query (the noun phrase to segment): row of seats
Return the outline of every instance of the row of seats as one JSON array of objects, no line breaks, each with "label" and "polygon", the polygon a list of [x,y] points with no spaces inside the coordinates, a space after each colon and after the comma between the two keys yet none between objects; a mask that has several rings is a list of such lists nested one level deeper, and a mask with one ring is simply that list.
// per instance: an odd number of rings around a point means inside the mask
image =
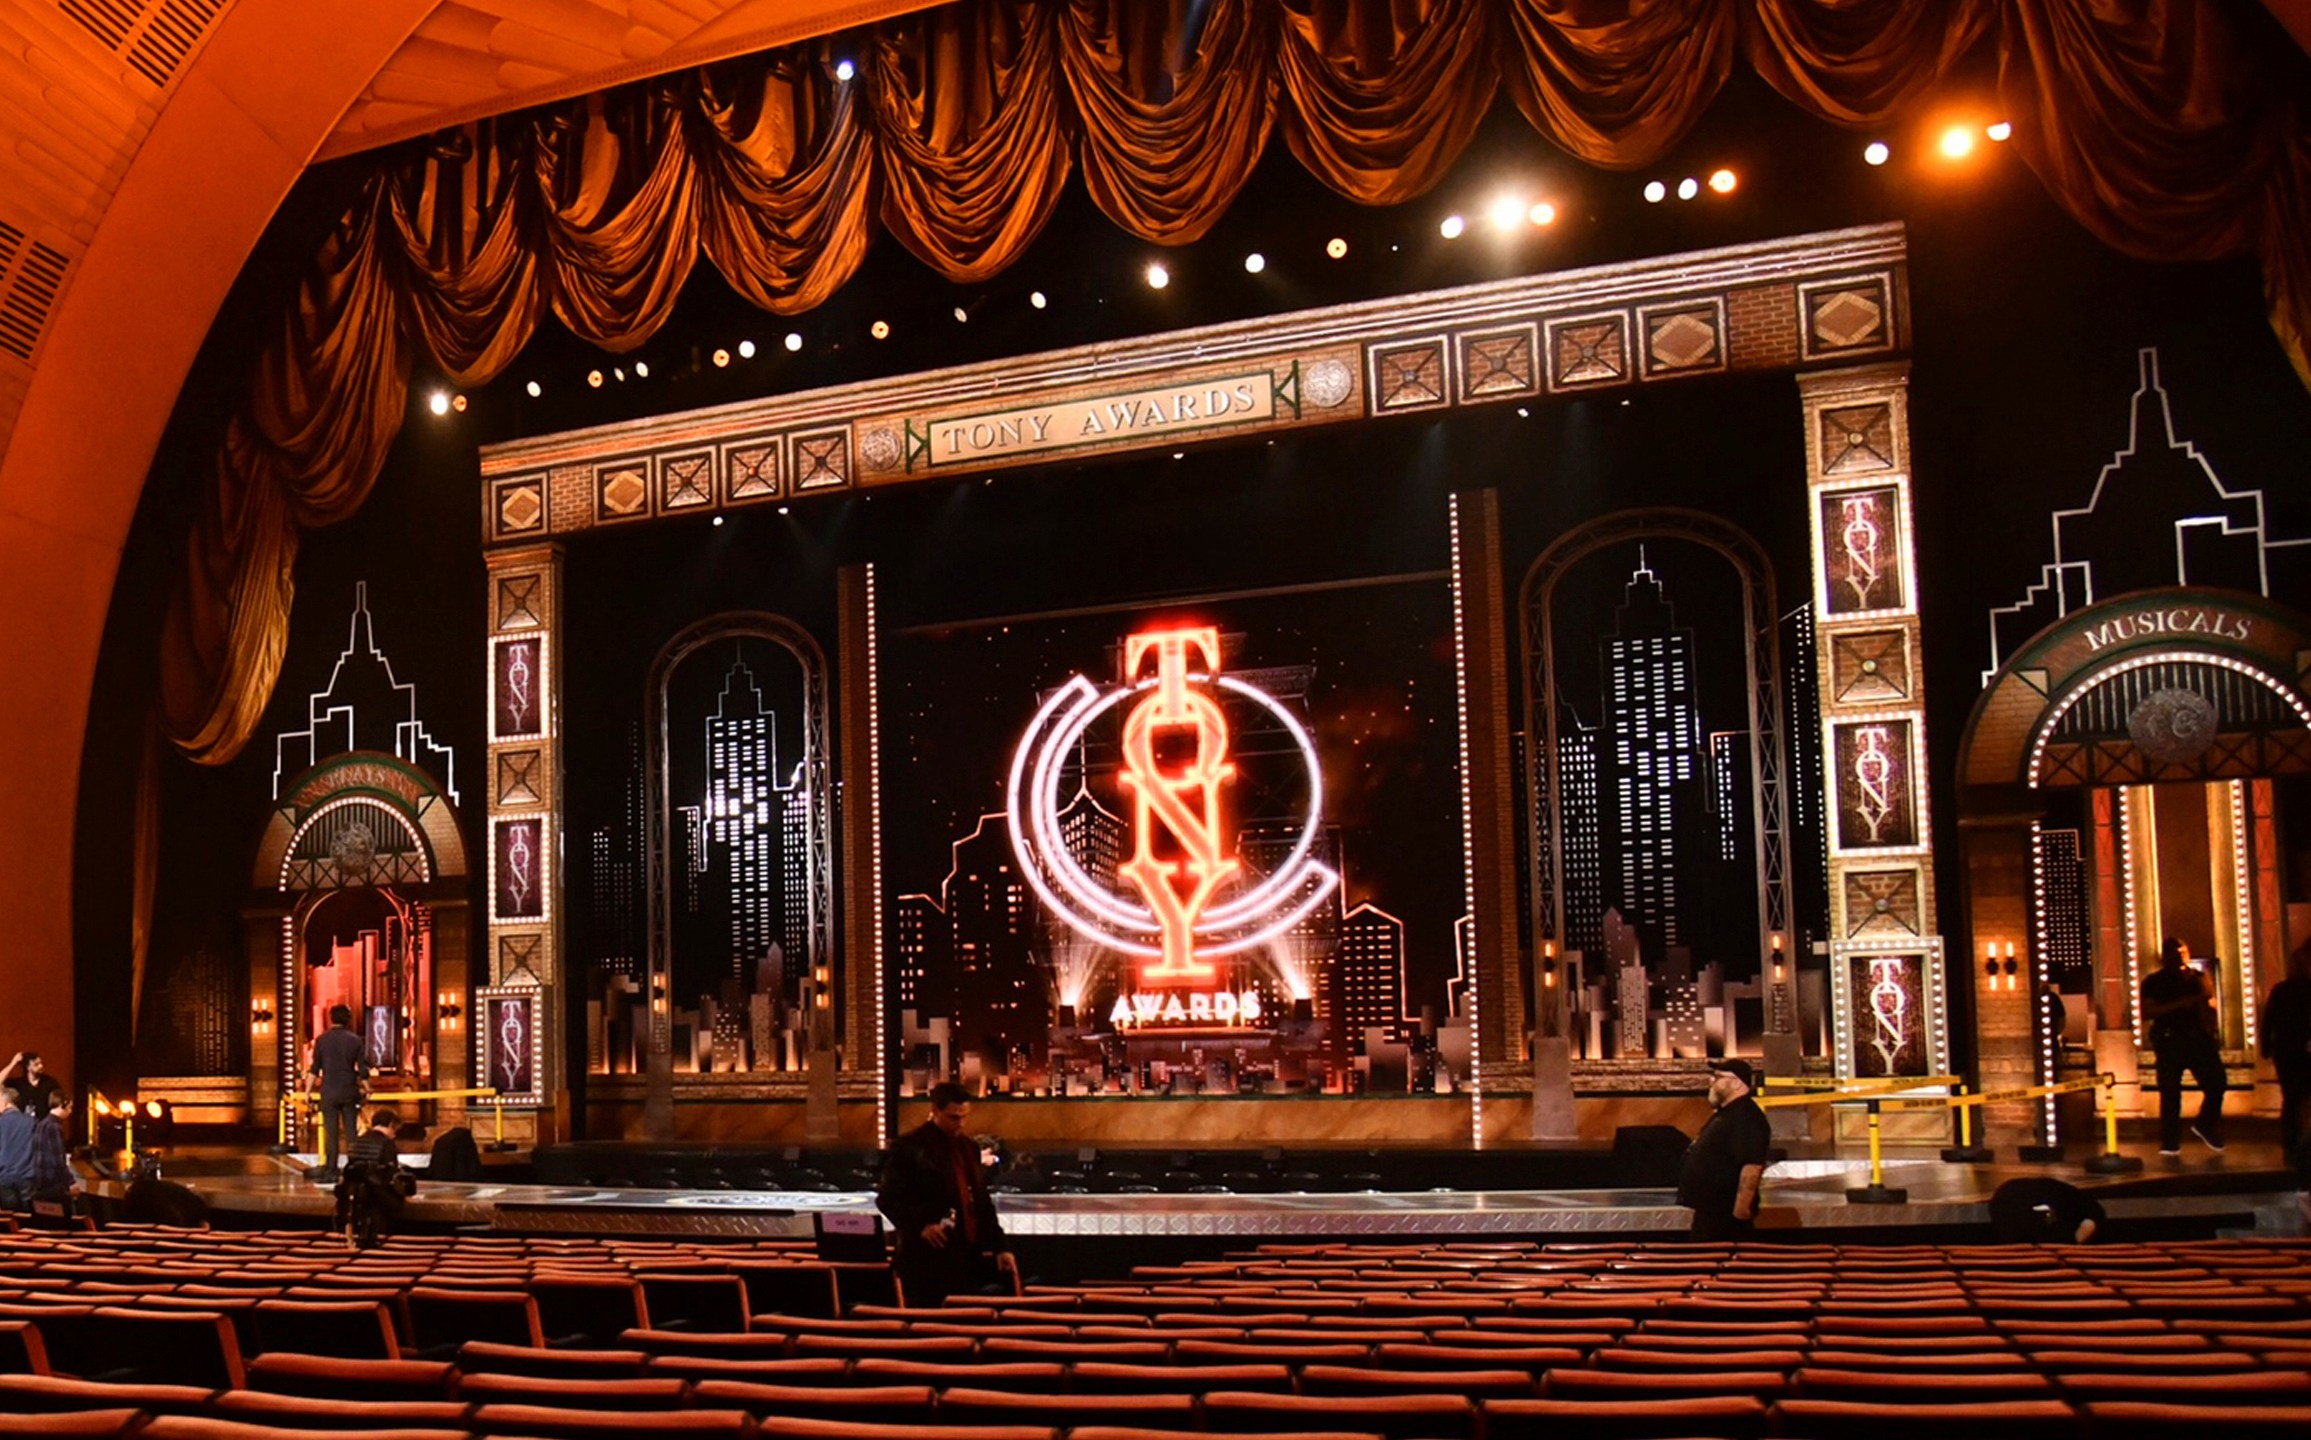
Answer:
[{"label": "row of seats", "polygon": [[[354,1429],[410,1424],[454,1434],[596,1435],[681,1432],[939,1436],[1086,1431],[1106,1422],[1184,1433],[1335,1429],[1402,1440],[1470,1440],[1504,1434],[1747,1436],[2054,1435],[2311,1432],[2311,1245],[2256,1241],[2092,1248],[1451,1244],[1280,1246],[927,1310],[844,1299],[839,1273],[782,1250],[704,1245],[643,1250],[471,1237],[375,1251],[358,1267],[304,1239],[243,1237],[109,1232],[0,1246],[0,1368],[0,1411],[162,1415],[168,1423]],[[801,1285],[799,1304],[762,1303],[780,1285]]]}]

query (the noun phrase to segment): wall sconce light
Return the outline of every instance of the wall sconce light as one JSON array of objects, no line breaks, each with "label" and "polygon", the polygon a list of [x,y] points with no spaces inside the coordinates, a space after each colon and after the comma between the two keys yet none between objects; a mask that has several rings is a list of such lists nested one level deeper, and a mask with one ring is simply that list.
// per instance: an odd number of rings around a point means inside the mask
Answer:
[{"label": "wall sconce light", "polygon": [[463,1011],[456,991],[442,991],[437,994],[437,1013],[440,1029],[446,1032],[455,1032],[459,1027]]},{"label": "wall sconce light", "polygon": [[654,975],[651,981],[651,1009],[654,1014],[665,1014],[667,1010],[667,1000],[666,983],[663,977]]},{"label": "wall sconce light", "polygon": [[1777,985],[1785,980],[1784,936],[1779,932],[1770,932],[1770,938],[1772,979]]},{"label": "wall sconce light", "polygon": [[815,965],[812,970],[812,981],[814,985],[823,989],[829,985],[831,977],[830,967],[823,965]]},{"label": "wall sconce light", "polygon": [[816,1009],[823,1011],[830,1008],[831,1000],[830,994],[824,989],[818,989],[814,995],[814,1005]]},{"label": "wall sconce light", "polygon": [[1558,975],[1556,942],[1552,939],[1544,941],[1544,956],[1543,979],[1546,988],[1555,988],[1558,983]]},{"label": "wall sconce light", "polygon": [[252,1003],[250,1015],[252,1032],[262,1035],[270,1032],[275,1018],[271,1004],[268,1000],[259,999]]}]

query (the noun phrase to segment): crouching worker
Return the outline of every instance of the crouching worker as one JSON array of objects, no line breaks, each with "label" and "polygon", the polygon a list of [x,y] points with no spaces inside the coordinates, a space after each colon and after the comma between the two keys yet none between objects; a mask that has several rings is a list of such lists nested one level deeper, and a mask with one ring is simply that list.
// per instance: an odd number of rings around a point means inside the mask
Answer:
[{"label": "crouching worker", "polygon": [[373,1248],[400,1218],[407,1199],[416,1192],[414,1177],[400,1167],[394,1136],[399,1124],[398,1113],[389,1108],[376,1110],[367,1129],[348,1148],[345,1168],[336,1188],[336,1224],[354,1249]]}]

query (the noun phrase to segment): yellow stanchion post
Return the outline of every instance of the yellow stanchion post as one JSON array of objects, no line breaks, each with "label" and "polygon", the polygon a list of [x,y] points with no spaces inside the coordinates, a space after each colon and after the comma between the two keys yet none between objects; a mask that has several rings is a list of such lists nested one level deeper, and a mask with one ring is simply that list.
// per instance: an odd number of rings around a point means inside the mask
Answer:
[{"label": "yellow stanchion post", "polygon": [[2119,1153],[2118,1120],[2115,1098],[2116,1074],[2106,1072],[2099,1077],[2098,1094],[2103,1115],[2105,1148],[2103,1153],[2088,1157],[2084,1164],[2086,1171],[2097,1174],[2121,1174],[2139,1172],[2143,1167],[2142,1159]]},{"label": "yellow stanchion post", "polygon": [[1941,1151],[1941,1157],[1946,1163],[1963,1164],[1986,1164],[1994,1162],[1994,1153],[1989,1147],[1976,1145],[1973,1141],[1972,1103],[1966,1099],[1966,1087],[1962,1082],[1953,1087],[1959,1144]]},{"label": "yellow stanchion post", "polygon": [[1867,1133],[1869,1149],[1870,1183],[1865,1187],[1847,1189],[1847,1201],[1854,1204],[1900,1204],[1908,1202],[1906,1189],[1887,1187],[1884,1182],[1880,1100],[1873,1098],[1867,1101]]}]

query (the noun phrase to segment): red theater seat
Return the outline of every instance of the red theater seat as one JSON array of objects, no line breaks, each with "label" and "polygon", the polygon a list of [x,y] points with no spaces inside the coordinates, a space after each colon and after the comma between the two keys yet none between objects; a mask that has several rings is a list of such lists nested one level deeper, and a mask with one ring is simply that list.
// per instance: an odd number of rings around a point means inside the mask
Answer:
[{"label": "red theater seat", "polygon": [[177,1312],[100,1308],[92,1318],[103,1343],[134,1379],[147,1383],[190,1385],[215,1390],[240,1388],[246,1381],[238,1335],[230,1321],[216,1312]]},{"label": "red theater seat", "polygon": [[2068,1405],[2052,1400],[1941,1404],[1898,1402],[1883,1403],[1803,1398],[1777,1401],[1773,1415],[1780,1434],[1818,1440],[1994,1440],[2046,1440],[2052,1436],[2075,1433],[2075,1413]]},{"label": "red theater seat", "polygon": [[[1209,1440],[1205,1433],[1197,1431],[1095,1425],[1076,1427],[1069,1431],[1067,1440]],[[1382,1435],[1366,1432],[1324,1431],[1292,1431],[1294,1432],[1238,1433],[1231,1440],[1386,1440]]]},{"label": "red theater seat", "polygon": [[1926,1405],[2041,1400],[2055,1399],[2053,1384],[2044,1375],[2021,1369],[1984,1373],[1889,1373],[1866,1370],[1842,1370],[1810,1366],[1798,1369],[1791,1380],[1797,1393],[1805,1398]]},{"label": "red theater seat", "polygon": [[42,1334],[33,1323],[25,1320],[0,1321],[0,1374],[51,1374]]},{"label": "red theater seat", "polygon": [[2055,1382],[2062,1397],[2075,1403],[2128,1401],[2188,1405],[2193,1404],[2311,1406],[2311,1374],[2303,1371],[2262,1370],[2211,1377],[2151,1374],[2127,1371],[2057,1375]]},{"label": "red theater seat", "polygon": [[1540,1393],[1534,1375],[1522,1369],[1441,1370],[1404,1369],[1363,1366],[1308,1365],[1299,1372],[1300,1392],[1312,1396],[1345,1396],[1437,1393],[1463,1396],[1472,1399],[1503,1398],[1530,1398]]},{"label": "red theater seat", "polygon": [[448,1362],[416,1360],[368,1360],[281,1353],[260,1355],[247,1364],[249,1387],[267,1392],[354,1400],[449,1399],[453,1394],[458,1372]]},{"label": "red theater seat", "polygon": [[689,1355],[662,1355],[648,1358],[645,1375],[695,1380],[722,1379],[774,1384],[822,1385],[852,1383],[854,1366],[846,1359],[831,1357],[793,1358],[756,1358]]},{"label": "red theater seat", "polygon": [[942,1425],[968,1427],[974,1434],[983,1427],[1024,1426],[1073,1427],[1084,1423],[1178,1429],[1196,1429],[1197,1401],[1190,1395],[1173,1393],[1034,1395],[957,1387],[940,1393],[937,1418]]},{"label": "red theater seat", "polygon": [[644,1293],[651,1324],[656,1328],[683,1329],[708,1333],[746,1333],[752,1311],[745,1281],[737,1275],[709,1273],[642,1273],[634,1276]]},{"label": "red theater seat", "polygon": [[361,1401],[327,1400],[250,1391],[233,1391],[216,1396],[208,1411],[214,1418],[294,1429],[339,1431],[413,1428],[464,1429],[473,1407],[460,1401]]},{"label": "red theater seat", "polygon": [[25,1440],[105,1440],[109,1437],[130,1437],[146,1423],[145,1413],[134,1409],[86,1410],[69,1414],[0,1414],[0,1436],[21,1437]]},{"label": "red theater seat", "polygon": [[935,1391],[923,1385],[842,1385],[818,1387],[712,1380],[697,1384],[690,1403],[699,1408],[742,1410],[757,1416],[773,1415],[879,1424],[922,1424],[931,1420]]},{"label": "red theater seat", "polygon": [[536,1299],[541,1331],[553,1343],[607,1344],[628,1328],[648,1328],[652,1320],[642,1286],[630,1277],[619,1275],[578,1275],[556,1272],[540,1272],[522,1286]]},{"label": "red theater seat", "polygon": [[55,1413],[131,1407],[152,1413],[195,1415],[203,1413],[214,1391],[192,1386],[98,1382],[58,1376],[0,1376],[0,1413]]},{"label": "red theater seat", "polygon": [[678,1377],[607,1379],[580,1379],[512,1374],[469,1374],[460,1376],[457,1399],[477,1404],[525,1404],[567,1406],[609,1411],[653,1411],[680,1407],[690,1383]]},{"label": "red theater seat", "polygon": [[426,1287],[409,1290],[406,1300],[411,1325],[413,1348],[430,1358],[445,1358],[467,1341],[478,1340],[543,1348],[544,1340],[537,1303],[527,1292],[511,1290],[463,1290]]},{"label": "red theater seat", "polygon": [[1354,1429],[1379,1432],[1393,1440],[1437,1440],[1441,1437],[1474,1437],[1480,1432],[1477,1406],[1464,1396],[1436,1393],[1341,1396],[1285,1396],[1253,1392],[1214,1391],[1202,1397],[1202,1411],[1206,1429],[1228,1432],[1275,1432],[1300,1427],[1323,1430]]},{"label": "red theater seat", "polygon": [[1549,1399],[1485,1401],[1482,1406],[1486,1434],[1499,1440],[1545,1437],[1549,1440],[1681,1440],[1685,1437],[1708,1436],[1731,1440],[1758,1440],[1765,1434],[1768,1412],[1765,1403],[1747,1396],[1715,1396],[1704,1398],[1594,1401]]},{"label": "red theater seat", "polygon": [[1290,1394],[1295,1390],[1291,1368],[1278,1364],[1200,1365],[1151,1365],[1087,1362],[1069,1366],[1065,1380],[1068,1393],[1080,1395],[1156,1393],[1163,1392],[1198,1395],[1217,1390],[1250,1391]]},{"label": "red theater seat", "polygon": [[874,1357],[961,1361],[975,1354],[977,1342],[967,1337],[931,1337],[803,1334],[792,1339],[793,1352],[799,1356],[830,1356],[851,1359]]},{"label": "red theater seat", "polygon": [[745,1437],[754,1433],[754,1419],[743,1410],[702,1409],[650,1412],[599,1412],[584,1409],[511,1404],[481,1406],[470,1423],[474,1432],[494,1437],[536,1437],[540,1440],[644,1440],[659,1435]]},{"label": "red theater seat", "polygon": [[[855,1384],[924,1386],[939,1389],[955,1386],[1049,1394],[1061,1391],[1067,1367],[1053,1362],[945,1363],[868,1357],[851,1366],[850,1382]],[[710,1378],[742,1379],[733,1375]]]},{"label": "red theater seat", "polygon": [[832,1318],[841,1315],[841,1296],[834,1266],[827,1264],[740,1262],[731,1267],[746,1280],[750,1306],[756,1312],[779,1315]]},{"label": "red theater seat", "polygon": [[1788,1390],[1788,1378],[1778,1370],[1728,1371],[1697,1374],[1591,1370],[1563,1368],[1549,1370],[1543,1378],[1541,1393],[1545,1398],[1588,1401],[1651,1400],[1708,1396],[1752,1396],[1770,1401]]},{"label": "red theater seat", "polygon": [[375,1300],[319,1301],[269,1299],[258,1302],[253,1312],[254,1352],[294,1352],[362,1359],[397,1359],[401,1349],[388,1306]]},{"label": "red theater seat", "polygon": [[639,1350],[654,1357],[681,1355],[735,1359],[783,1359],[793,1353],[793,1340],[785,1334],[705,1334],[649,1329],[627,1331],[618,1337],[619,1348]]},{"label": "red theater seat", "polygon": [[1061,1431],[1050,1427],[1026,1426],[979,1427],[966,1430],[937,1425],[883,1425],[789,1417],[763,1417],[756,1422],[755,1434],[777,1440],[967,1440],[1050,1440],[1060,1440]]},{"label": "red theater seat", "polygon": [[2087,1434],[2097,1440],[2201,1440],[2218,1434],[2224,1440],[2299,1440],[2311,1431],[2311,1406],[2193,1405],[2128,1402],[2091,1402],[2082,1407],[2087,1418]]},{"label": "red theater seat", "polygon": [[[140,1440],[258,1440],[342,1440],[347,1432],[304,1428],[288,1428],[242,1423],[205,1417],[173,1416],[158,1418],[137,1433]],[[357,1432],[366,1440],[465,1440],[467,1432],[458,1429],[395,1428]]]}]

